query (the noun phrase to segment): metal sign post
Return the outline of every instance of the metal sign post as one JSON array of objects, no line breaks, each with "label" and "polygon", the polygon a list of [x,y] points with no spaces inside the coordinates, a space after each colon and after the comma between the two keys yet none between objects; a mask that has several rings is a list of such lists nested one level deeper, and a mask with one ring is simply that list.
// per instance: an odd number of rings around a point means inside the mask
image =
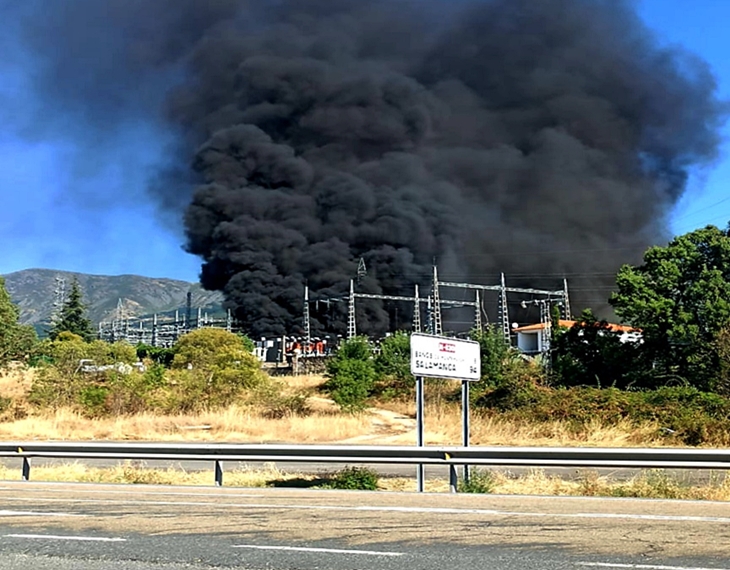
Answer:
[{"label": "metal sign post", "polygon": [[[416,378],[416,404],[417,446],[424,447],[424,377],[430,377],[462,380],[462,414],[464,447],[469,445],[469,382],[479,380],[481,375],[479,343],[473,341],[461,340],[438,336],[413,333],[410,341],[411,372]],[[420,463],[417,470],[417,491],[424,492],[424,466]],[[456,466],[450,464],[450,487],[452,492],[456,492],[457,486]],[[468,480],[468,466],[464,467],[464,477]]]},{"label": "metal sign post", "polygon": [[[425,444],[424,439],[424,380],[423,376],[418,376],[416,379],[416,412],[417,434],[417,446],[422,448]],[[417,492],[424,492],[425,469],[423,464],[419,464],[417,467]]]},{"label": "metal sign post", "polygon": [[[468,448],[470,437],[470,408],[469,381],[463,380],[462,383],[462,408],[463,446]],[[463,478],[465,483],[468,483],[469,479],[469,465],[463,465]]]}]

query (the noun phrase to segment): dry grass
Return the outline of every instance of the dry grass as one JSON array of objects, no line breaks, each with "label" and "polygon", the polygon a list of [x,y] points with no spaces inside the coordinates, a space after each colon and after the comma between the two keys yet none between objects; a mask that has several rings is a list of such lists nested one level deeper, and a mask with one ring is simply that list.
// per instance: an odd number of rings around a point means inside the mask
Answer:
[{"label": "dry grass", "polygon": [[232,406],[226,409],[193,415],[161,416],[146,413],[120,417],[91,420],[74,411],[66,409],[43,413],[12,421],[0,422],[0,439],[24,440],[32,439],[87,440],[196,441],[294,442],[309,443],[337,441],[353,437],[368,430],[371,422],[366,416],[334,415],[322,411],[305,417],[294,416],[276,419],[263,417],[253,408]]},{"label": "dry grass", "polygon": [[29,369],[19,366],[12,366],[0,370],[0,397],[9,398],[14,402],[21,403],[25,402],[27,395],[29,391],[35,375],[34,369]]},{"label": "dry grass", "polygon": [[306,375],[288,376],[281,380],[292,389],[314,389],[320,387],[326,380],[325,375],[317,374],[304,374]]},{"label": "dry grass", "polygon": [[[596,422],[587,426],[579,433],[566,422],[558,420],[539,424],[523,421],[502,419],[498,416],[472,412],[470,424],[470,444],[475,445],[544,446],[633,447],[644,446],[652,447],[665,445],[659,434],[658,426],[648,423],[638,427],[630,422],[624,422],[609,426]],[[437,400],[425,405],[425,437],[427,445],[461,445],[462,437],[461,404]],[[395,413],[411,417],[415,416],[415,403],[399,401],[382,404]],[[413,443],[413,434],[409,432],[402,435],[391,443],[408,444]]]},{"label": "dry grass", "polygon": [[[213,471],[186,471],[179,468],[157,469],[148,469],[130,462],[109,468],[97,468],[74,462],[60,465],[34,467],[32,471],[32,480],[37,481],[103,483],[119,484],[190,485],[200,486],[213,484]],[[271,481],[282,481],[300,479],[303,475],[281,473],[274,465],[262,470],[237,469],[225,472],[224,479],[226,485],[237,487],[264,487]],[[16,480],[20,478],[19,470],[0,466],[0,480]]]},{"label": "dry grass", "polygon": [[[569,479],[547,474],[541,470],[535,470],[519,476],[514,476],[506,472],[495,471],[490,473],[489,478],[492,483],[491,493],[505,495],[579,496],[630,497],[665,499],[705,500],[714,501],[730,501],[730,478],[725,474],[720,474],[703,483],[694,483],[682,477],[676,478],[662,471],[643,471],[627,481],[613,480],[607,477],[601,477],[595,472],[589,471],[582,473],[577,479]],[[396,491],[416,491],[414,479],[399,478],[383,479],[380,486],[383,490]],[[448,482],[444,480],[426,480],[424,489],[428,492],[448,492]]]},{"label": "dry grass", "polygon": [[[303,417],[291,415],[281,418],[272,418],[253,406],[234,406],[214,412],[189,415],[172,415],[164,416],[147,413],[110,418],[91,420],[72,410],[64,409],[51,412],[34,412],[27,406],[26,397],[33,378],[33,370],[13,369],[0,373],[0,397],[12,398],[14,412],[0,426],[0,439],[11,440],[43,439],[78,440],[214,441],[323,443],[338,442],[373,444],[412,445],[415,441],[415,405],[413,401],[390,401],[378,404],[379,408],[360,415],[341,414],[331,400],[316,395],[315,391],[325,380],[324,376],[314,374],[280,378],[290,392],[304,390],[310,393],[307,403],[313,414]],[[471,424],[471,445],[550,446],[600,446],[605,447],[660,446],[664,444],[658,435],[657,426],[648,423],[640,427],[627,423],[609,426],[597,422],[577,432],[565,422],[557,421],[538,424],[473,413]],[[461,406],[446,399],[446,392],[438,386],[428,386],[425,418],[426,442],[430,445],[461,445]]]},{"label": "dry grass", "polygon": [[[497,471],[489,473],[493,494],[510,495],[635,497],[643,498],[730,501],[730,478],[724,474],[712,477],[706,482],[695,484],[688,479],[676,478],[661,471],[645,471],[626,481],[615,481],[591,471],[585,472],[575,479],[567,479],[546,474],[539,469],[519,476]],[[150,469],[139,463],[129,462],[110,468],[96,468],[76,462],[58,465],[33,467],[32,480],[37,481],[204,486],[213,484],[213,471],[186,471],[180,468]],[[328,476],[299,473],[284,473],[272,465],[261,469],[240,468],[224,471],[225,486],[249,488],[273,486],[322,488],[327,486]],[[379,491],[411,492],[417,490],[414,478],[382,478],[379,483]],[[424,491],[441,493],[450,491],[446,479],[427,479]],[[0,481],[20,480],[20,470],[0,466]]]}]

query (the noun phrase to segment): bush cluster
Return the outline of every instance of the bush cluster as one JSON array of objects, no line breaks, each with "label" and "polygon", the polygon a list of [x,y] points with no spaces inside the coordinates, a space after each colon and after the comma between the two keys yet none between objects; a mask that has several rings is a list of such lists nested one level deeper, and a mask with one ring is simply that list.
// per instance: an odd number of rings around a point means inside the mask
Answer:
[{"label": "bush cluster", "polygon": [[565,388],[550,388],[522,382],[511,390],[507,387],[496,388],[482,395],[478,403],[482,408],[501,412],[512,418],[533,422],[563,421],[574,430],[581,431],[596,420],[610,426],[625,421],[639,425],[649,422],[656,424],[658,435],[685,445],[720,444],[726,445],[730,440],[730,399],[711,393],[702,392],[693,387],[665,387],[654,390],[626,391],[613,388],[602,389],[589,387]]},{"label": "bush cluster", "polygon": [[[274,417],[307,413],[306,398],[303,394],[284,394],[282,385],[265,375],[242,337],[223,330],[210,328],[197,330],[183,336],[172,349],[136,348],[123,343],[110,344],[102,341],[84,342],[81,338],[69,333],[61,333],[56,340],[48,340],[38,344],[33,360],[39,369],[29,395],[30,402],[38,407],[55,408],[66,407],[75,408],[90,418],[151,411],[165,413],[191,413],[220,408],[235,403],[262,405]],[[144,355],[144,369],[135,368],[139,354]]]},{"label": "bush cluster", "polygon": [[379,476],[376,470],[365,467],[347,467],[335,473],[331,478],[330,478],[327,488],[350,490],[378,490]]},{"label": "bush cluster", "polygon": [[366,337],[358,337],[344,341],[335,354],[327,363],[326,368],[327,380],[323,388],[342,409],[352,412],[360,411],[365,408],[368,398],[375,395],[385,399],[408,396],[414,392],[414,382],[410,370],[410,336],[403,332],[398,332],[383,339],[375,348]]}]

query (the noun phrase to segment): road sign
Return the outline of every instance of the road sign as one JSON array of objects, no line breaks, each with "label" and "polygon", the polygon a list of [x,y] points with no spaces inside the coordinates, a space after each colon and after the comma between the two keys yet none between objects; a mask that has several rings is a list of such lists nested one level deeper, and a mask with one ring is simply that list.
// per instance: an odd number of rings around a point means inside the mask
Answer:
[{"label": "road sign", "polygon": [[478,381],[480,377],[480,348],[478,342],[421,334],[412,334],[410,343],[411,367],[411,373],[416,376],[456,379],[472,381]]}]

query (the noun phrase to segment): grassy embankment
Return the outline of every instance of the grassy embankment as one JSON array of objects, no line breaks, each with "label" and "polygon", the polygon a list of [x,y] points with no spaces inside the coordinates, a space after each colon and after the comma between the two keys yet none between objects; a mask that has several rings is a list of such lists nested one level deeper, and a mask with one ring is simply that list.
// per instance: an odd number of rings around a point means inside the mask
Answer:
[{"label": "grassy embankment", "polygon": [[[360,415],[342,414],[316,390],[323,381],[321,376],[303,376],[286,379],[292,390],[309,390],[308,416],[271,417],[254,406],[231,406],[220,411],[188,415],[157,415],[146,413],[110,418],[89,419],[69,408],[51,411],[33,409],[26,399],[33,379],[33,372],[16,370],[0,374],[0,396],[6,409],[0,427],[0,440],[54,439],[67,440],[103,439],[112,440],[262,442],[401,444],[409,445],[414,443],[414,404],[409,401],[377,402],[377,408]],[[534,422],[516,416],[493,414],[474,414],[472,425],[472,445],[608,446],[660,446],[674,443],[665,438],[656,422],[635,423],[627,420],[605,424],[597,420],[583,424],[578,430],[571,421],[557,420]],[[691,484],[689,478],[673,479],[660,472],[643,473],[628,481],[617,482],[587,471],[567,480],[535,471],[518,477],[505,473],[493,473],[488,476],[488,491],[496,493],[517,494],[627,496],[730,500],[730,481],[719,475],[700,485]],[[179,469],[155,470],[129,464],[103,469],[72,463],[53,467],[33,467],[33,480],[206,485],[211,483],[211,471],[186,472]],[[426,439],[428,444],[460,444],[461,430],[459,405],[437,389],[427,390]],[[274,485],[326,486],[329,480],[326,474],[318,476],[280,472],[275,469],[253,470],[243,468],[226,472],[225,485],[251,487]],[[384,478],[378,486],[385,490],[414,490],[413,479]],[[19,469],[0,468],[0,479],[19,479]],[[428,491],[447,491],[447,481],[427,481]]]},{"label": "grassy embankment", "polygon": [[[314,375],[287,378],[286,382],[292,390],[307,389],[309,414],[272,417],[254,405],[242,406],[233,405],[222,410],[184,415],[159,415],[148,412],[121,416],[90,419],[78,411],[66,408],[54,410],[37,410],[26,400],[33,378],[33,370],[0,373],[0,397],[9,400],[0,427],[0,440],[52,439],[66,440],[202,441],[271,443],[276,442],[311,443],[358,442],[411,445],[415,441],[414,402],[399,400],[374,403],[378,407],[356,415],[340,413],[334,405],[318,393],[317,389],[324,381],[323,377]],[[536,423],[523,419],[502,417],[497,414],[482,415],[474,413],[471,429],[471,442],[475,445],[558,446],[658,446],[664,444],[657,425],[650,421],[640,426],[627,421],[608,425],[596,420],[577,430],[569,421],[555,420]],[[460,406],[437,391],[429,394],[427,388],[426,423],[426,443],[432,445],[459,445],[461,440]]]}]

